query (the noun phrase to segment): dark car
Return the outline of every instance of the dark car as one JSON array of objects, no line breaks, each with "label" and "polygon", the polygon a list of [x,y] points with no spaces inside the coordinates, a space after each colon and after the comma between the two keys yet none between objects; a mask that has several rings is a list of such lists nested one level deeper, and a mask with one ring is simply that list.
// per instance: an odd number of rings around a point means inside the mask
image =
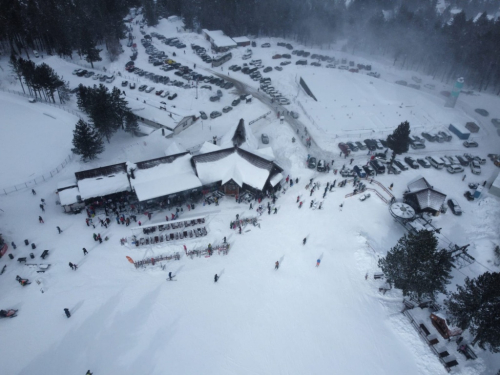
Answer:
[{"label": "dark car", "polygon": [[413,158],[408,156],[404,158],[405,162],[413,169],[419,169],[419,166],[417,162]]},{"label": "dark car", "polygon": [[293,50],[293,46],[291,44],[287,43],[286,46],[287,49],[292,50]]},{"label": "dark car", "polygon": [[267,73],[273,70],[273,68],[271,67],[267,67],[262,71],[265,73]]},{"label": "dark car", "polygon": [[227,113],[233,109],[233,107],[229,106],[225,106],[222,111],[225,113]]},{"label": "dark car", "polygon": [[281,66],[285,66],[290,64],[292,62],[288,61],[284,61],[280,63]]},{"label": "dark car", "polygon": [[351,142],[346,142],[346,144],[349,148],[350,150],[355,152],[359,151],[358,147],[353,143]]},{"label": "dark car", "polygon": [[233,100],[231,105],[234,107],[235,106],[236,106],[240,103],[240,99],[239,98],[237,99]]},{"label": "dark car", "polygon": [[221,113],[217,111],[213,111],[212,113],[211,111],[210,118],[213,119],[214,119],[223,115]]},{"label": "dark car", "polygon": [[424,138],[430,142],[434,142],[437,141],[437,137],[434,135],[426,132],[422,132],[421,134],[423,138]]},{"label": "dark car", "polygon": [[366,173],[367,176],[374,176],[375,174],[375,172],[372,167],[368,165],[365,165],[362,167]]},{"label": "dark car", "polygon": [[325,160],[319,160],[317,166],[317,171],[320,172],[325,172],[327,168],[326,169],[326,164]]},{"label": "dark car", "polygon": [[458,160],[460,164],[460,165],[465,166],[469,166],[469,161],[465,156],[457,155],[456,157]]},{"label": "dark car", "polygon": [[366,150],[367,148],[368,147],[364,144],[358,141],[355,142],[355,143],[357,147],[361,150]]},{"label": "dark car", "polygon": [[385,173],[385,167],[381,161],[375,159],[373,160],[371,160],[370,163],[371,167],[375,170],[377,174],[380,174]]},{"label": "dark car", "polygon": [[218,101],[220,100],[220,96],[216,95],[212,96],[210,98],[211,103],[212,102]]},{"label": "dark car", "polygon": [[282,58],[291,59],[291,55],[289,54],[282,54],[282,56],[281,54]]},{"label": "dark car", "polygon": [[201,119],[206,120],[208,118],[205,112],[204,111],[200,111],[200,115]]},{"label": "dark car", "polygon": [[353,171],[361,178],[365,178],[367,173],[366,172],[363,168],[362,166],[356,165],[353,167]]},{"label": "dark car", "polygon": [[127,87],[128,85],[128,81],[124,80],[123,82],[122,80],[121,86],[123,87]]},{"label": "dark car", "polygon": [[395,159],[394,162],[394,163],[400,170],[404,171],[408,170],[408,167],[402,163],[399,159]]},{"label": "dark car", "polygon": [[458,202],[454,199],[448,199],[447,203],[454,215],[460,216],[462,213],[461,207],[459,206]]},{"label": "dark car", "polygon": [[212,90],[212,87],[209,85],[203,85],[199,88],[204,89]]},{"label": "dark car", "polygon": [[296,63],[296,65],[307,65],[307,60],[298,60]]},{"label": "dark car", "polygon": [[234,87],[234,84],[231,82],[226,82],[223,86],[224,89],[230,89]]},{"label": "dark car", "polygon": [[313,169],[315,169],[317,167],[317,163],[316,158],[312,157],[310,157],[308,161],[308,168]]},{"label": "dark car", "polygon": [[474,141],[465,141],[464,140],[463,145],[468,148],[473,147],[478,147],[478,143]]},{"label": "dark car", "polygon": [[365,139],[364,142],[367,147],[370,151],[375,151],[377,149],[376,146],[376,141],[371,139]]},{"label": "dark car", "polygon": [[174,94],[167,97],[168,100],[172,100],[176,98],[177,97],[177,93],[174,93]]}]

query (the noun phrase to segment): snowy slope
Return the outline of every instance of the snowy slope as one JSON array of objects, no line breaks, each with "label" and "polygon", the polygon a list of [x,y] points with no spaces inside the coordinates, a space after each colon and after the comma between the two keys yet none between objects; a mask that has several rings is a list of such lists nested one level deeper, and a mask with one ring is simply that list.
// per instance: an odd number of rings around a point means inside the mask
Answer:
[{"label": "snowy slope", "polygon": [[[255,210],[224,197],[219,207],[198,205],[193,212],[183,211],[182,219],[207,213],[208,237],[141,248],[120,246],[120,239],[131,235],[131,229],[112,221],[109,229],[86,227],[84,214],[65,216],[54,193],[58,182],[72,178],[75,171],[121,162],[135,162],[163,156],[173,141],[187,149],[222,136],[242,118],[247,122],[273,109],[255,100],[250,104],[242,104],[220,118],[197,123],[170,140],[157,131],[137,139],[121,132],[114,136],[99,159],[90,163],[72,162],[57,176],[36,188],[36,197],[28,190],[0,197],[0,228],[5,239],[18,245],[17,250],[8,249],[16,258],[35,253],[36,259],[27,262],[52,264],[45,274],[3,256],[0,267],[7,263],[6,272],[0,276],[0,308],[18,308],[18,318],[0,320],[0,346],[2,350],[2,374],[84,374],[89,368],[95,374],[343,374],[446,374],[444,368],[401,313],[401,293],[395,289],[382,296],[378,289],[382,283],[372,277],[378,270],[377,263],[405,232],[391,217],[385,204],[373,194],[366,202],[344,196],[352,191],[351,183],[321,198],[325,184],[341,178],[337,175],[316,173],[304,167],[308,151],[299,142],[291,143],[295,131],[276,120],[275,114],[250,126],[260,144],[260,133],[268,133],[277,163],[285,168],[284,175],[301,180],[277,199],[278,214],[260,216],[260,227],[247,226],[240,235],[228,227],[233,218],[258,216]],[[473,118],[482,128],[477,138],[482,147],[471,152],[483,155],[498,151],[498,139],[489,119],[476,118],[473,109],[481,105],[494,117],[500,117],[498,99],[484,94],[478,97],[461,97],[456,110],[445,109],[437,93],[413,90],[392,84],[394,74],[406,79],[411,73],[385,69],[390,79],[375,81],[365,76],[330,69],[290,65],[282,71],[269,74],[286,96],[293,98],[299,92],[294,82],[299,71],[321,100],[314,104],[300,93],[298,97],[317,125],[309,121],[296,102],[291,105],[323,148],[337,153],[336,133],[341,139],[358,140],[344,127],[351,125],[358,131],[365,122],[380,135],[409,117],[412,127],[430,130],[450,122]],[[448,174],[445,170],[409,170],[398,176],[384,175],[376,177],[385,187],[394,182],[393,194],[400,199],[409,181],[422,174],[435,188],[458,200],[465,213],[459,218],[449,212],[433,219],[444,235],[460,245],[471,243],[470,252],[478,262],[454,272],[453,286],[488,269],[499,271],[492,261],[492,243],[499,243],[500,202],[485,191],[480,201],[468,202],[462,196],[468,182],[490,180],[500,171],[488,159],[479,177]],[[30,169],[50,168],[69,147],[75,118],[64,119],[64,126],[42,114],[51,108],[42,103],[24,105],[23,98],[1,93],[2,112],[15,119],[19,112],[37,117],[31,122],[41,122],[58,134],[36,133],[37,137],[24,137],[26,130],[20,126],[9,126],[2,152],[2,175],[7,186],[28,178]],[[175,105],[184,110],[211,112],[229,104],[238,93],[225,90],[221,103],[210,103],[207,92],[195,100],[195,90],[180,89]],[[499,357],[476,349],[479,358],[473,362],[459,356],[455,374],[493,374],[500,364]],[[228,255],[191,259],[184,256],[183,245],[190,249],[221,242],[225,235],[231,247]],[[424,150],[410,152],[414,156],[454,154],[468,152],[455,137],[452,143],[430,145]],[[125,255],[137,260],[180,251],[182,259],[137,270],[126,260]],[[70,75],[76,65],[53,57],[43,59],[71,80],[71,86],[91,80]],[[137,218],[145,225],[161,223],[171,211],[154,212],[151,220],[141,213]],[[210,68],[188,49],[178,61]],[[156,31],[175,36],[176,22],[162,20]],[[254,58],[262,58],[267,66],[276,47],[270,49],[254,48]],[[127,97],[150,101],[154,106],[159,98],[127,89]],[[184,33],[178,36],[187,43],[208,44],[199,35]],[[323,186],[311,197],[305,188],[312,177]],[[111,71],[122,71],[127,53],[117,63],[101,62]],[[154,72],[140,46],[138,64]],[[16,274],[34,281],[23,289],[15,280]],[[91,239],[94,232],[110,238],[101,245]],[[311,199],[324,201],[322,210],[309,209]],[[360,152],[354,155],[356,163],[367,162],[367,153]],[[36,152],[29,162],[19,154],[23,149]],[[237,72],[233,75],[256,88],[256,83]],[[21,244],[25,238],[37,245],[36,251]],[[44,262],[38,256],[46,248],[51,254]],[[38,206],[42,197],[48,203],[44,214]],[[164,281],[171,270],[176,276],[176,282]],[[69,307],[73,316],[67,320],[62,310]],[[70,270],[68,262],[78,263],[78,271]],[[350,160],[335,160],[336,169]],[[301,210],[296,203],[297,196],[305,203]],[[241,62],[238,49],[232,63]],[[215,273],[222,276],[216,284],[212,281]],[[274,261],[280,260],[280,270],[274,270]],[[399,101],[414,107],[398,108]],[[40,213],[46,223],[37,223]],[[8,88],[19,90],[14,81]],[[56,226],[60,226],[64,233],[57,234]],[[90,252],[84,257],[83,246]]]}]

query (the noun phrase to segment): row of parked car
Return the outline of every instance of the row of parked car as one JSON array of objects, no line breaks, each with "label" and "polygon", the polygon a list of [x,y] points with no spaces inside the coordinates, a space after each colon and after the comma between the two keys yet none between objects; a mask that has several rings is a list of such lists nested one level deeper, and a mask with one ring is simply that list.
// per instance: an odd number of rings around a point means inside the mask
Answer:
[{"label": "row of parked car", "polygon": [[203,61],[207,63],[211,63],[212,61],[212,57],[211,57],[206,53],[206,49],[203,47],[199,46],[195,44],[191,44],[191,48],[195,51],[195,54],[199,56]]},{"label": "row of parked car", "polygon": [[115,75],[97,74],[92,71],[88,71],[84,69],[77,69],[72,72],[72,74],[81,77],[90,78],[94,80],[98,80],[101,82],[112,83],[115,79]]}]

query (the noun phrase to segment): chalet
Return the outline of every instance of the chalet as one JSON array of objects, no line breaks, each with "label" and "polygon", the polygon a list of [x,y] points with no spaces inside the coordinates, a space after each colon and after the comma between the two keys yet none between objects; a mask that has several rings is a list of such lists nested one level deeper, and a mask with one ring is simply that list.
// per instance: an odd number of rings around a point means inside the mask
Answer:
[{"label": "chalet", "polygon": [[411,206],[417,214],[420,213],[427,212],[434,215],[438,215],[442,206],[446,199],[446,195],[434,189],[424,177],[420,177],[408,183],[408,189],[404,194],[404,202]]},{"label": "chalet", "polygon": [[203,28],[202,32],[206,39],[211,43],[211,47],[215,52],[219,53],[228,51],[230,49],[237,47],[237,43],[232,39],[224,34],[222,30],[217,30],[211,31]]},{"label": "chalet", "polygon": [[250,39],[244,36],[240,37],[233,37],[232,40],[236,43],[238,47],[242,47],[249,46],[251,43]]}]

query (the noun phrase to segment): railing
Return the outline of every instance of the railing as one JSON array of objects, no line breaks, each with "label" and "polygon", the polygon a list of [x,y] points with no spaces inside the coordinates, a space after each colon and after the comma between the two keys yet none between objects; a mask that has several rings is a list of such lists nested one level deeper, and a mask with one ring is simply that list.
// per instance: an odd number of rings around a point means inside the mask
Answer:
[{"label": "railing", "polygon": [[57,174],[67,165],[73,160],[74,156],[70,154],[64,160],[60,165],[53,169],[49,172],[41,176],[35,178],[24,183],[16,185],[10,187],[0,188],[0,194],[5,195],[26,189],[33,188],[37,185],[44,182],[53,177]]},{"label": "railing", "polygon": [[270,111],[266,113],[253,120],[249,122],[249,125],[251,125],[256,122],[260,120],[261,119],[265,118],[272,113],[270,112],[272,111]]}]

